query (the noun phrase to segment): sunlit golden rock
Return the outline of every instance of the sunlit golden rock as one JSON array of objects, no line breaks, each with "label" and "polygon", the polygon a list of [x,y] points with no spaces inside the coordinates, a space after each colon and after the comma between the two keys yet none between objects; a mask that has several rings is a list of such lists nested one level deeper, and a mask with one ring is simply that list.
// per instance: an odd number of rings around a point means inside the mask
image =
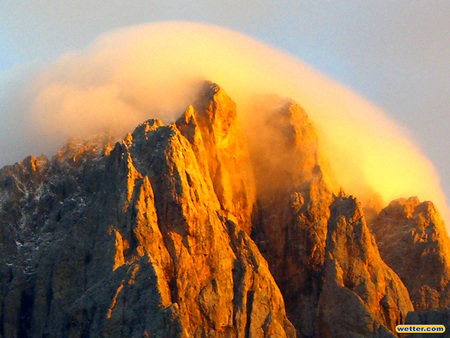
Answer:
[{"label": "sunlit golden rock", "polygon": [[323,289],[320,297],[318,310],[319,316],[319,330],[321,336],[338,336],[342,334],[342,326],[347,329],[348,334],[367,336],[372,335],[388,335],[387,329],[394,331],[396,325],[403,323],[408,312],[413,310],[407,289],[393,270],[386,265],[381,258],[375,241],[366,224],[360,203],[353,197],[337,197],[331,206],[331,216],[328,223],[328,229]]},{"label": "sunlit golden rock", "polygon": [[[429,307],[448,305],[448,241],[438,214],[432,205],[412,200],[395,202],[381,213],[372,228],[377,238],[381,253],[367,226],[363,210],[357,199],[346,194],[334,177],[312,121],[298,103],[274,96],[263,99],[253,112],[261,117],[251,125],[239,121],[235,102],[217,85],[206,81],[198,95],[175,122],[166,124],[159,120],[148,119],[122,138],[102,134],[88,138],[73,138],[52,159],[28,157],[23,162],[0,169],[0,336],[224,337],[367,336],[392,336],[395,325],[403,322],[412,305],[404,282],[408,287],[417,307]],[[376,195],[368,205],[373,219],[377,216],[380,202]],[[411,272],[418,264],[420,273]]]}]

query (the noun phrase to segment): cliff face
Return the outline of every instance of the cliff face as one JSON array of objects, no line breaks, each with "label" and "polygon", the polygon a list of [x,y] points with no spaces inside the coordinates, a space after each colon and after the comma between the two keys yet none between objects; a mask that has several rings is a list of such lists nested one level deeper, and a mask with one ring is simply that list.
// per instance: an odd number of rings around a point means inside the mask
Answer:
[{"label": "cliff face", "polygon": [[330,208],[331,216],[328,223],[328,229],[326,257],[324,272],[324,282],[319,301],[319,332],[325,336],[347,336],[341,332],[344,326],[351,334],[365,336],[374,335],[378,336],[390,334],[387,329],[394,331],[396,325],[403,323],[408,312],[412,311],[413,307],[409,298],[408,292],[398,276],[382,261],[373,237],[370,233],[365,221],[361,206],[354,197],[337,197]]},{"label": "cliff face", "polygon": [[216,85],[210,85],[196,104],[175,123],[167,126],[156,120],[146,121],[113,148],[107,139],[99,139],[82,144],[69,144],[49,163],[44,162],[35,183],[27,183],[35,171],[27,161],[3,170],[2,175],[7,183],[2,190],[4,198],[2,217],[2,285],[0,334],[5,337],[30,335],[73,336],[243,336],[249,334],[259,336],[295,336],[295,331],[286,316],[283,298],[260,252],[248,235],[254,190],[247,152],[237,123],[234,104]]},{"label": "cliff face", "polygon": [[[286,102],[268,116],[265,127],[270,137],[265,141],[270,143],[271,151],[263,154],[277,154],[276,159],[261,157],[259,149],[267,147],[260,138],[251,146],[256,167],[260,172],[255,174],[258,190],[258,215],[255,219],[252,235],[266,259],[286,301],[288,314],[301,336],[347,336],[351,334],[371,335],[394,330],[396,324],[403,322],[407,312],[413,310],[406,288],[397,276],[381,259],[375,242],[366,225],[361,206],[353,197],[336,197],[343,194],[335,182],[326,160],[322,155],[316,131],[303,109],[293,102]],[[268,183],[268,177],[276,177],[276,181]],[[282,159],[278,163],[278,153]]]},{"label": "cliff face", "polygon": [[[267,260],[287,303],[287,309],[297,328],[307,335],[312,335],[315,331],[315,314],[323,281],[322,271],[325,258],[327,226],[329,215],[329,206],[333,200],[333,194],[318,157],[318,141],[316,132],[306,114],[297,104],[288,102],[269,115],[264,127],[270,137],[257,141],[251,148],[254,155],[258,193],[258,214],[255,220],[252,235]],[[266,148],[271,147],[271,152],[260,151],[261,147]],[[265,146],[264,141],[270,144]]]},{"label": "cliff face", "polygon": [[372,230],[377,240],[381,255],[386,263],[394,269],[407,287],[416,310],[424,310],[441,307],[450,307],[450,241],[439,213],[431,202],[420,202],[415,198],[393,200],[380,214],[372,226]]},{"label": "cliff face", "polygon": [[[368,228],[360,203],[340,190],[321,151],[317,134],[306,113],[296,103],[284,100],[261,119],[259,137],[244,138],[234,103],[218,85],[207,83],[198,97],[176,122],[165,126],[160,120],[147,120],[119,142],[105,134],[86,140],[72,140],[52,159],[30,157],[18,164],[0,170],[0,337],[27,336],[186,336],[261,337],[391,335],[396,324],[403,322],[412,307],[408,292],[397,274],[386,265]],[[390,220],[383,227],[394,226]]]}]

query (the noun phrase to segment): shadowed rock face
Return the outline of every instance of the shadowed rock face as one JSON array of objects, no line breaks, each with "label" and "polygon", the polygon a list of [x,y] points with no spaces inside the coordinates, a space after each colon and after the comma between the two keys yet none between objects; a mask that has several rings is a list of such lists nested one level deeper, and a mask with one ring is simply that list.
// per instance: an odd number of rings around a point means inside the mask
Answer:
[{"label": "shadowed rock face", "polygon": [[286,100],[263,116],[259,138],[244,138],[237,116],[235,104],[219,86],[207,82],[198,97],[176,122],[165,126],[160,120],[147,120],[119,142],[105,134],[86,140],[72,140],[52,159],[30,157],[18,164],[0,170],[0,336],[94,336],[143,337],[189,336],[260,337],[391,335],[396,324],[402,322],[412,307],[407,291],[398,277],[381,259],[377,246],[367,227],[360,203],[340,190],[322,154],[315,129],[304,111],[296,103]]},{"label": "shadowed rock face", "polygon": [[[342,195],[322,154],[316,132],[306,113],[295,103],[287,102],[269,116],[265,127],[271,137],[268,141],[273,154],[281,154],[282,160],[258,156],[260,148],[269,147],[260,140],[255,144],[250,143],[254,154],[255,167],[262,173],[255,175],[258,189],[258,214],[255,220],[252,235],[269,264],[271,270],[285,298],[288,314],[301,336],[346,336],[350,334],[371,335],[394,330],[396,324],[403,322],[407,312],[413,309],[406,289],[398,277],[381,259],[376,245],[366,225],[361,206],[354,198],[336,197]],[[267,183],[266,177],[277,177],[278,181]]]},{"label": "shadowed rock face", "polygon": [[382,210],[375,222],[371,227],[382,256],[386,263],[395,270],[408,289],[413,303],[416,310],[423,310],[441,307],[450,307],[450,241],[439,213],[431,202],[420,202],[416,197],[407,199],[399,199],[391,202],[388,207]]},{"label": "shadowed rock face", "polygon": [[[313,335],[315,331],[316,310],[323,281],[322,271],[325,258],[327,223],[329,216],[329,207],[333,200],[333,193],[327,172],[324,173],[325,161],[319,157],[317,134],[305,112],[295,103],[287,102],[268,116],[264,126],[269,137],[250,144],[254,160],[258,195],[258,212],[255,218],[252,236],[267,260],[287,303],[287,310],[296,327],[305,335]],[[271,152],[263,150],[271,147]]]}]

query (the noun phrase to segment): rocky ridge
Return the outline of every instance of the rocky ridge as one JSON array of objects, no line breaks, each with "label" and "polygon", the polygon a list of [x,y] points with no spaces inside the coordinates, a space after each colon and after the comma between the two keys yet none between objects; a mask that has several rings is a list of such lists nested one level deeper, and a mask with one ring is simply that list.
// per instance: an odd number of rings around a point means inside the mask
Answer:
[{"label": "rocky ridge", "polygon": [[[354,197],[346,196],[335,182],[328,164],[321,151],[316,131],[305,111],[294,102],[288,102],[274,112],[267,120],[265,127],[269,133],[273,154],[283,154],[282,165],[260,156],[254,159],[255,165],[263,174],[255,174],[258,188],[258,216],[255,222],[252,235],[266,259],[286,301],[288,314],[301,336],[345,336],[350,334],[371,335],[394,330],[397,324],[403,322],[408,312],[413,310],[406,288],[394,272],[382,261],[375,242],[366,224],[361,206]],[[277,181],[267,184],[266,177],[277,177]],[[354,310],[351,316],[346,311],[350,308]],[[258,147],[264,142],[258,139]]]},{"label": "rocky ridge", "polygon": [[417,197],[406,199],[400,199],[393,201],[385,208],[381,212],[371,227],[384,261],[396,271],[410,292],[411,299],[416,310],[423,310],[450,306],[450,241],[446,232],[444,223],[432,202],[420,202]]},{"label": "rocky ridge", "polygon": [[[409,295],[415,288],[401,275],[402,268],[389,263],[385,253],[395,249],[383,246],[375,228],[396,226],[380,214],[374,230],[376,242],[366,223],[362,205],[352,196],[346,195],[335,181],[320,147],[313,123],[297,103],[285,100],[259,122],[267,132],[256,139],[247,139],[242,132],[234,103],[219,86],[209,83],[175,123],[165,125],[159,120],[147,120],[119,142],[104,134],[91,140],[74,140],[66,145],[51,161],[44,157],[26,159],[23,162],[0,170],[0,336],[392,336],[396,324],[402,323],[413,308]],[[428,286],[438,293],[440,305],[448,294],[442,283]],[[437,223],[432,213],[421,215],[425,221],[414,227]],[[435,270],[425,270],[421,283],[426,284]],[[435,247],[441,257],[448,257],[443,245]],[[439,238],[447,235],[440,227],[435,228]],[[431,243],[437,236],[421,237]],[[438,303],[425,303],[428,308]]]},{"label": "rocky ridge", "polygon": [[[27,183],[27,175],[16,175],[22,171],[31,176],[36,172],[27,161],[2,171],[1,177],[18,184],[4,185],[5,200],[16,205],[11,208],[3,202],[1,217],[4,242],[10,245],[1,258],[9,261],[1,267],[7,270],[2,275],[1,321],[0,332],[1,336],[205,336],[242,336],[250,334],[260,336],[295,336],[295,330],[286,317],[284,301],[263,257],[249,235],[251,209],[254,197],[251,170],[239,128],[234,105],[218,86],[208,85],[202,97],[175,123],[166,126],[157,120],[150,120],[139,126],[121,142],[112,146],[108,140],[98,139],[81,144],[69,143],[48,163],[44,161],[39,184],[31,184],[22,195],[16,187]],[[33,227],[21,239],[20,227]],[[233,158],[237,166],[223,166]],[[19,247],[13,243],[19,240],[23,241]]]}]

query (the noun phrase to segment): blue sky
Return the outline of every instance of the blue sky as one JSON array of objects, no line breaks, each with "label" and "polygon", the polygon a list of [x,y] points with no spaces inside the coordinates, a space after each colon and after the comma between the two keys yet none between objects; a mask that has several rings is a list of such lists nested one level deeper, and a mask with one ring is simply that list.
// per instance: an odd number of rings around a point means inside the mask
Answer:
[{"label": "blue sky", "polygon": [[148,22],[168,20],[184,20],[209,23],[239,31],[290,53],[359,93],[386,111],[388,115],[410,130],[413,140],[435,164],[440,174],[445,194],[450,197],[450,115],[449,110],[450,46],[450,2],[438,0],[430,1],[419,0],[341,1],[248,1],[240,3],[233,1],[120,1],[116,0],[80,1],[12,1],[0,0],[0,83],[0,88],[8,88],[8,74],[13,74],[25,64],[50,61],[68,50],[83,48],[100,34],[120,27]]}]

